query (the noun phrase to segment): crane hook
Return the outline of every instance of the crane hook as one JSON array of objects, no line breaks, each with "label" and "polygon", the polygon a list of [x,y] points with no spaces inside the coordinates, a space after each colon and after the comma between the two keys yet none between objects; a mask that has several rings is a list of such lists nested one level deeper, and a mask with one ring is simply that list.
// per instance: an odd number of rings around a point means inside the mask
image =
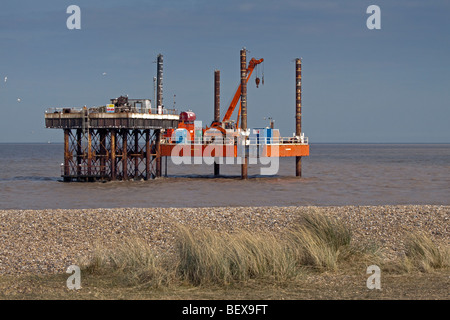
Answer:
[{"label": "crane hook", "polygon": [[256,87],[258,88],[259,87],[260,79],[259,77],[256,77],[255,81],[256,83]]}]

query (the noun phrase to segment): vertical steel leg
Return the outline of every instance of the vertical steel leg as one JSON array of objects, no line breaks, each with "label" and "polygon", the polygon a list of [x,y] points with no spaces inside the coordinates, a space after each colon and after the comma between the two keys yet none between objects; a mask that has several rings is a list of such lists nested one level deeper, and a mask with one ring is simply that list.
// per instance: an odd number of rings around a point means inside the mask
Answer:
[{"label": "vertical steel leg", "polygon": [[161,146],[160,142],[161,138],[161,131],[160,129],[156,129],[155,131],[155,135],[156,157],[156,177],[161,177]]},{"label": "vertical steel leg", "polygon": [[69,176],[70,176],[70,157],[71,157],[69,144],[70,136],[70,129],[64,129],[64,170],[63,168],[64,176],[64,181],[66,181],[66,182],[71,180]]},{"label": "vertical steel leg", "polygon": [[[296,136],[300,138],[301,132],[301,122],[302,118],[301,101],[301,59],[297,59],[295,60],[296,64]],[[301,157],[297,155],[296,160],[296,176],[301,177],[302,173],[301,161]]]},{"label": "vertical steel leg", "polygon": [[134,142],[135,146],[134,151],[135,155],[134,167],[135,167],[134,174],[134,179],[138,179],[139,173],[139,159],[138,155],[139,151],[139,137],[140,131],[138,130],[134,130]]},{"label": "vertical steel leg", "polygon": [[123,180],[128,180],[128,173],[127,168],[128,162],[127,144],[127,140],[128,130],[126,130],[124,129],[122,133],[122,167],[123,175],[122,173]]},{"label": "vertical steel leg", "polygon": [[[243,133],[245,133],[247,129],[247,78],[246,55],[246,50],[247,49],[243,48],[240,53],[241,69],[241,128]],[[244,136],[244,155],[243,162],[241,165],[241,179],[248,179],[248,158],[246,140],[246,136]]]},{"label": "vertical steel leg", "polygon": [[111,180],[116,180],[116,130],[111,130]]},{"label": "vertical steel leg", "polygon": [[147,128],[145,131],[145,178],[146,180],[150,179],[151,175],[151,169],[150,165],[151,155],[150,133],[150,132],[149,128],[148,130]]}]

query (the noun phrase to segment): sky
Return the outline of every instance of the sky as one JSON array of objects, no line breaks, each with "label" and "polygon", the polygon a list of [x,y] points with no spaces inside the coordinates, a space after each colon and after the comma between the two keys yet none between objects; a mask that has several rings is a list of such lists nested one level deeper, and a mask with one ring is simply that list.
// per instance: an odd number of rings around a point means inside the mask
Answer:
[{"label": "sky", "polygon": [[[56,0],[49,1],[1,0],[0,8],[0,142],[63,142],[62,130],[44,128],[44,112],[49,107],[104,106],[112,98],[127,94],[131,98],[153,98],[153,78],[156,74],[156,57],[160,52],[164,58],[163,102],[166,108],[174,107],[180,111],[191,109],[206,126],[213,120],[214,90],[214,69],[221,71],[221,116],[225,114],[240,80],[240,49],[246,47],[248,58],[263,58],[264,62],[253,74],[248,85],[248,127],[266,127],[270,116],[283,136],[291,136],[295,130],[295,58],[302,58],[302,130],[312,143],[450,143],[450,1],[382,0],[306,0],[255,1],[237,0],[118,1]],[[78,5],[81,11],[81,29],[68,30],[66,23],[70,15],[66,11],[69,5]],[[366,13],[368,5],[378,5],[381,10],[381,29],[368,29],[366,23],[371,14]],[[256,88],[254,80],[257,71],[260,79],[264,73],[264,84]]]}]

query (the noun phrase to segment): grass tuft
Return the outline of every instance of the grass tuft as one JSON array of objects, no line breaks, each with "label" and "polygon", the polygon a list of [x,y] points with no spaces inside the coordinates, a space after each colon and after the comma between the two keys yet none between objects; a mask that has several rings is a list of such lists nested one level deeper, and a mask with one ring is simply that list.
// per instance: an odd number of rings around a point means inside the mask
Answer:
[{"label": "grass tuft", "polygon": [[208,230],[193,230],[182,227],[177,243],[177,251],[179,259],[178,271],[181,277],[196,285],[208,283],[224,284],[258,278],[273,278],[280,282],[296,276],[299,272],[297,266],[298,248],[290,247],[286,242],[281,240],[273,234],[268,233],[264,234],[241,230],[233,234]]},{"label": "grass tuft", "polygon": [[353,263],[363,257],[373,262],[376,250],[368,250],[367,247],[352,245],[350,231],[343,223],[316,213],[302,217],[300,222],[283,233],[237,230],[232,233],[207,229],[194,229],[179,225],[177,229],[174,251],[164,255],[158,254],[143,239],[133,238],[123,242],[112,250],[97,249],[83,269],[93,274],[112,274],[132,285],[150,285],[154,287],[165,287],[174,283],[186,283],[194,285],[225,285],[255,279],[280,283],[294,280],[304,274],[305,270],[326,271],[336,271],[341,265]]},{"label": "grass tuft", "polygon": [[170,285],[175,279],[175,267],[170,263],[174,261],[168,257],[158,254],[147,242],[142,239],[136,238],[127,239],[112,250],[100,249],[95,250],[88,263],[83,266],[83,270],[91,274],[107,274],[114,275],[123,282],[128,285],[149,285],[153,287],[162,287]]},{"label": "grass tuft", "polygon": [[429,237],[422,233],[412,233],[407,239],[405,245],[405,255],[404,264],[407,269],[416,269],[426,273],[437,269],[447,269],[450,265],[450,251],[448,246],[439,246],[430,239]]},{"label": "grass tuft", "polygon": [[370,254],[368,248],[360,245],[352,245],[351,241],[352,237],[350,229],[341,222],[315,212],[303,217],[302,221],[290,231],[289,238],[301,248],[302,255],[300,261],[301,264],[321,271],[337,271],[339,264],[361,256]]}]

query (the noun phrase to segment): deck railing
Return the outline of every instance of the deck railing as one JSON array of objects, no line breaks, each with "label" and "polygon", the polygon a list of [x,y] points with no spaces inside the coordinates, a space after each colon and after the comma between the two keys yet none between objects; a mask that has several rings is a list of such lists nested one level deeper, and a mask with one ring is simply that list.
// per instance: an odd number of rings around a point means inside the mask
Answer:
[{"label": "deck railing", "polygon": [[[202,144],[225,145],[231,145],[238,144],[241,140],[237,137],[227,137],[213,136],[195,137],[193,141],[181,136],[176,137],[164,137],[160,143],[167,144]],[[300,136],[302,137],[258,137],[260,138],[252,137],[247,138],[247,145],[261,145],[266,144],[270,145],[283,144],[308,144],[308,137]]]},{"label": "deck railing", "polygon": [[115,107],[114,112],[108,112],[106,106],[101,106],[99,107],[91,107],[86,109],[77,107],[57,107],[47,108],[45,111],[46,114],[57,113],[82,114],[87,109],[88,114],[97,113],[131,113],[148,114],[171,115],[177,115],[179,114],[178,110],[174,109],[160,108],[145,108],[123,107]]}]

